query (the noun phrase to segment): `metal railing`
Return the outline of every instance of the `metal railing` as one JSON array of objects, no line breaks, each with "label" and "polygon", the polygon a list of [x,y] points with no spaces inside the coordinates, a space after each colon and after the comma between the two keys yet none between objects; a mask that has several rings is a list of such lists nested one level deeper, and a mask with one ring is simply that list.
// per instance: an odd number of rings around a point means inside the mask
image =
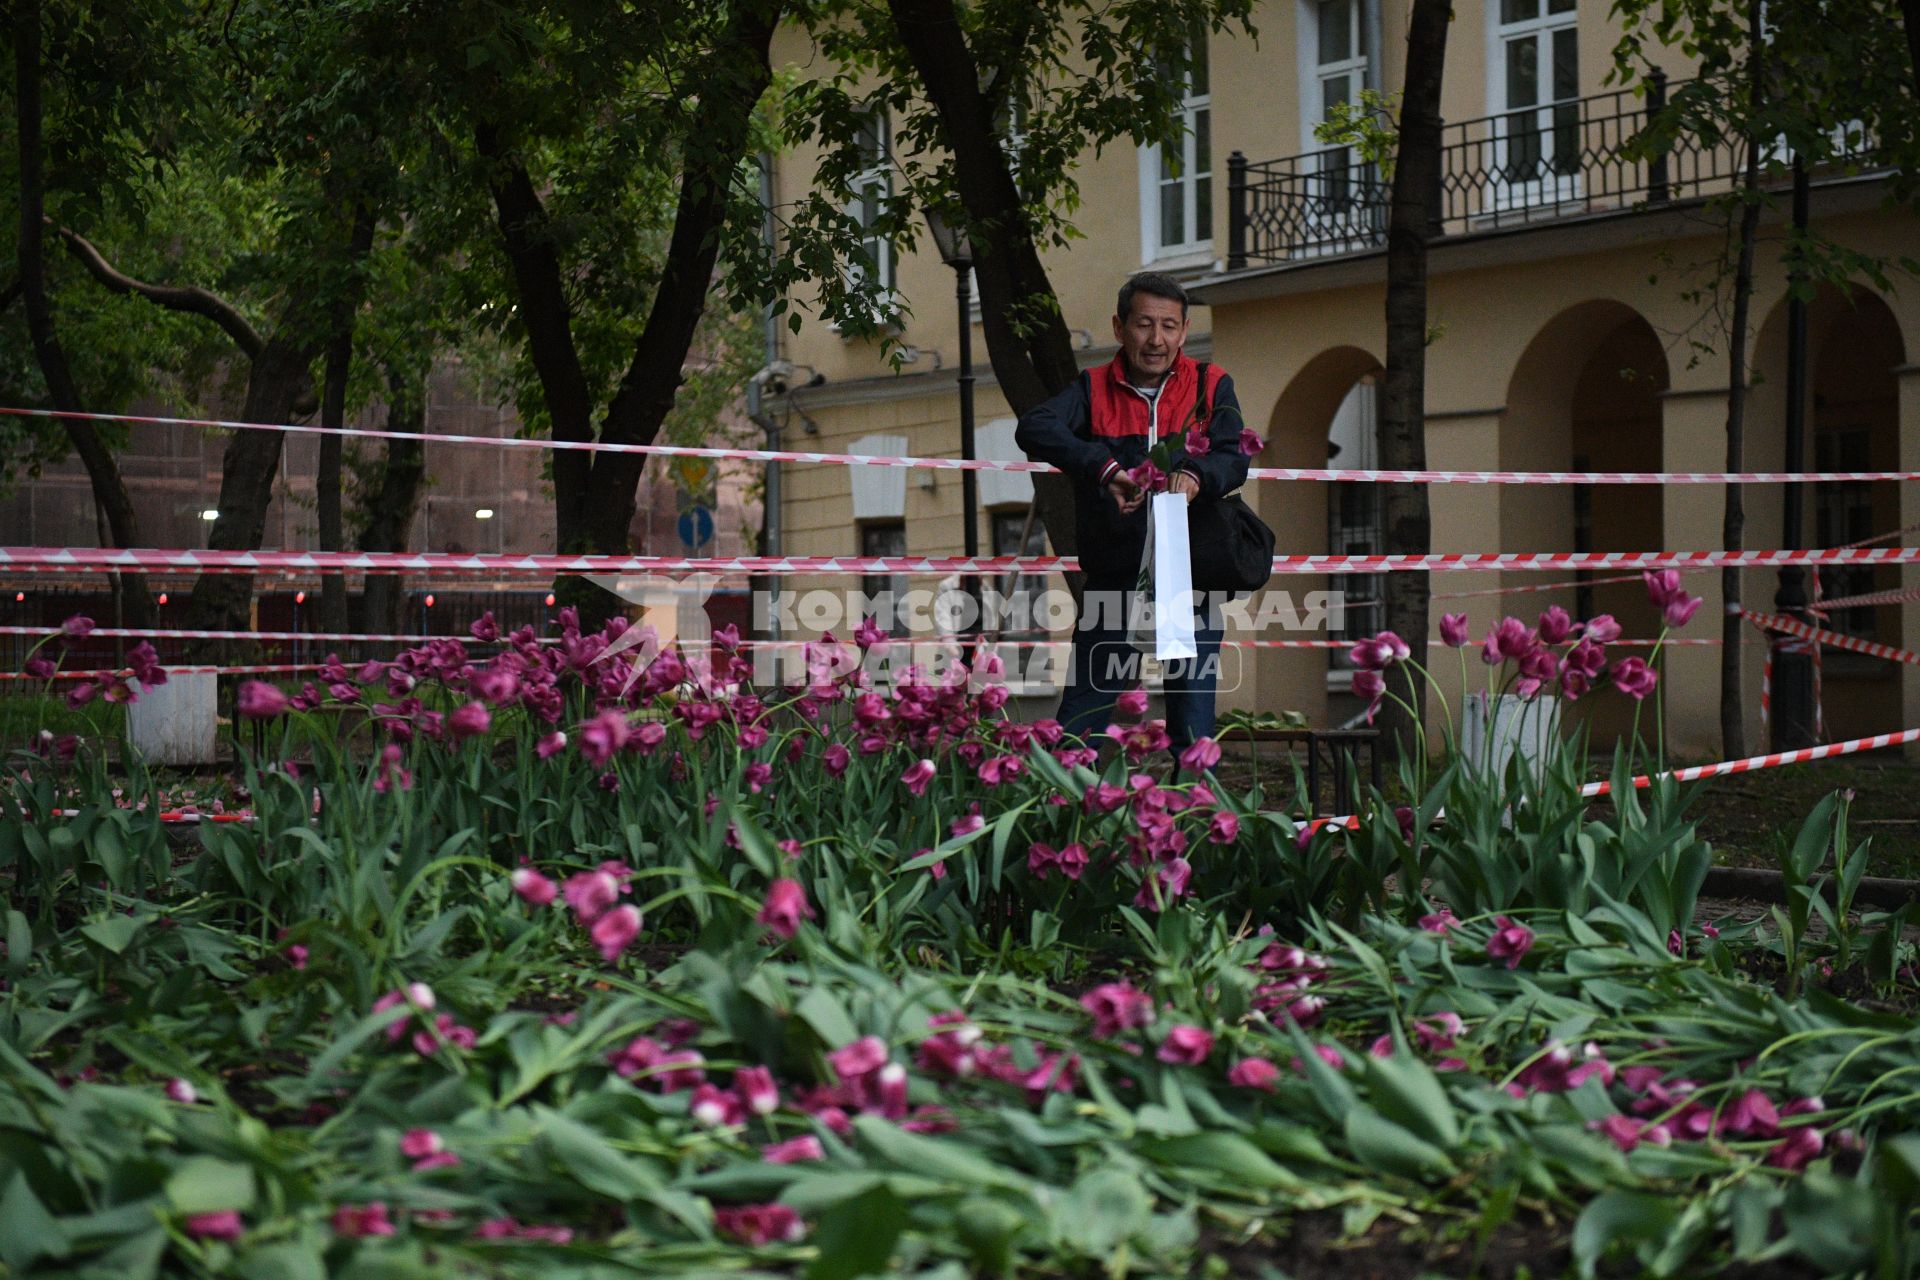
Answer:
[{"label": "metal railing", "polygon": [[[1666,101],[1669,85],[1657,73],[1639,90],[1622,90],[1445,125],[1433,234],[1445,236],[1594,213],[1650,207],[1730,190],[1738,177],[1742,158],[1737,138],[1710,143],[1682,136],[1658,154],[1644,155],[1632,145]],[[1391,185],[1375,166],[1360,161],[1350,148],[1335,147],[1277,160],[1250,162],[1237,150],[1228,159],[1229,216],[1227,269],[1360,252],[1385,245]]]}]

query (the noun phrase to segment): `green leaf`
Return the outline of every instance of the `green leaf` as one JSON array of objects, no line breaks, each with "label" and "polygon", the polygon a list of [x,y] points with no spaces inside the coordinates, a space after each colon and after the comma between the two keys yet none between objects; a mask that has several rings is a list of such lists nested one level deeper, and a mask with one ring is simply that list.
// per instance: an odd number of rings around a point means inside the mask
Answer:
[{"label": "green leaf", "polygon": [[1152,1209],[1152,1199],[1137,1175],[1112,1167],[1093,1170],[1080,1178],[1059,1201],[1054,1211],[1055,1235],[1083,1255],[1104,1259],[1145,1223]]},{"label": "green leaf", "polygon": [[10,978],[17,979],[24,976],[28,969],[33,949],[33,936],[30,922],[24,914],[16,910],[8,910],[7,915],[7,928],[6,933],[7,955],[6,970]]},{"label": "green leaf", "polygon": [[1028,1186],[1026,1179],[1003,1168],[953,1139],[941,1139],[908,1132],[875,1115],[864,1115],[853,1120],[857,1134],[874,1153],[900,1169],[957,1184],[975,1187],[996,1187],[1025,1192]]},{"label": "green leaf", "polygon": [[244,1210],[252,1207],[255,1199],[254,1171],[248,1166],[218,1159],[210,1156],[193,1156],[182,1162],[167,1179],[165,1189],[168,1200],[174,1209],[184,1215],[230,1209]]},{"label": "green leaf", "polygon": [[1456,1147],[1460,1139],[1459,1128],[1451,1102],[1433,1070],[1402,1047],[1385,1059],[1367,1055],[1366,1074],[1372,1099],[1382,1114],[1445,1150]]},{"label": "green leaf", "polygon": [[0,1196],[0,1258],[12,1274],[25,1274],[29,1266],[40,1258],[65,1258],[69,1251],[67,1239],[59,1224],[43,1205],[28,1184],[24,1174],[16,1171],[4,1194]]},{"label": "green leaf", "polygon": [[1453,1164],[1445,1152],[1407,1129],[1383,1117],[1370,1106],[1357,1105],[1346,1114],[1345,1137],[1357,1160],[1373,1170],[1418,1180],[1453,1173]]},{"label": "green leaf", "polygon": [[116,914],[81,926],[80,933],[114,955],[122,954],[146,922],[138,917]]},{"label": "green leaf", "polygon": [[849,1044],[860,1037],[858,1030],[843,1004],[824,986],[814,986],[795,1005],[796,1015],[815,1031],[825,1045],[835,1048]]},{"label": "green leaf", "polygon": [[581,1186],[619,1200],[645,1199],[662,1188],[663,1182],[647,1167],[623,1154],[598,1133],[566,1115],[546,1107],[535,1107],[541,1140],[547,1151]]},{"label": "green leaf", "polygon": [[1616,1245],[1628,1243],[1654,1243],[1663,1239],[1674,1220],[1677,1201],[1672,1198],[1639,1191],[1615,1190],[1602,1194],[1590,1203],[1576,1222],[1572,1238],[1572,1256],[1581,1277],[1593,1277],[1598,1262]]},{"label": "green leaf", "polygon": [[1236,1183],[1255,1189],[1296,1188],[1302,1185],[1302,1180],[1272,1159],[1249,1140],[1237,1134],[1215,1131],[1190,1136],[1170,1138],[1146,1144],[1141,1152],[1149,1158],[1176,1167],[1205,1170],[1223,1175]]},{"label": "green leaf", "polygon": [[289,1242],[284,1242],[251,1251],[236,1264],[237,1274],[247,1280],[326,1280],[327,1272],[322,1259],[314,1249]]},{"label": "green leaf", "polygon": [[853,1280],[885,1270],[907,1219],[905,1208],[886,1186],[877,1186],[833,1208],[819,1218],[811,1233],[819,1254],[805,1273],[808,1280]]}]

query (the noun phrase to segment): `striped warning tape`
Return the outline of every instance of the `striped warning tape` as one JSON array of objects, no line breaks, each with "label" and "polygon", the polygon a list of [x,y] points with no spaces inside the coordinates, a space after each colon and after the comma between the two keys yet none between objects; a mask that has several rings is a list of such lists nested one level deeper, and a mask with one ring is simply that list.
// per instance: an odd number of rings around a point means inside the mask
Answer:
[{"label": "striped warning tape", "polygon": [[[0,568],[18,572],[179,570],[241,574],[286,569],[341,573],[410,573],[417,572],[635,575],[738,572],[771,575],[877,573],[928,575],[1067,572],[1079,567],[1075,558],[1055,556],[927,557],[738,557],[728,558],[305,551],[0,547]],[[1847,549],[1698,551],[1396,554],[1392,555],[1298,555],[1274,557],[1273,571],[1282,574],[1362,574],[1420,570],[1437,572],[1740,567],[1834,564],[1867,565],[1920,563],[1920,546]]]},{"label": "striped warning tape", "polygon": [[[62,418],[132,424],[261,431],[516,449],[618,453],[731,460],[1009,472],[1053,472],[1052,465],[1032,461],[848,454],[826,452],[684,446],[400,432],[370,428],[329,428],[311,424],[272,424],[228,420],[97,413],[64,413],[42,408],[0,407],[0,415]],[[1920,471],[1750,472],[1602,472],[1404,469],[1250,468],[1249,479],[1286,481],[1497,485],[1590,484],[1719,485],[1733,483],[1819,483],[1920,480]]]},{"label": "striped warning tape", "polygon": [[[1633,788],[1644,789],[1657,779],[1666,778],[1684,782],[1747,772],[1920,742],[1920,729],[1909,729],[1808,748],[1704,765],[1675,769],[1651,775],[1638,775],[1632,779]],[[1309,820],[1302,827],[1314,833],[1326,828],[1358,830],[1362,821],[1359,815],[1340,815]],[[1613,787],[1610,781],[1602,780],[1582,784],[1582,798],[1595,798],[1611,794]]]}]

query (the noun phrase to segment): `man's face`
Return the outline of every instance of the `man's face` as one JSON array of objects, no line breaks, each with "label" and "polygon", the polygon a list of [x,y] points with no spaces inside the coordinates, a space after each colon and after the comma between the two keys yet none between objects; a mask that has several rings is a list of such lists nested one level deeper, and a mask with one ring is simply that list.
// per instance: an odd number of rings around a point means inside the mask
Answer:
[{"label": "man's face", "polygon": [[1129,316],[1112,318],[1115,338],[1124,353],[1129,370],[1135,383],[1156,384],[1167,376],[1184,343],[1189,324],[1179,302],[1142,292],[1132,296]]}]

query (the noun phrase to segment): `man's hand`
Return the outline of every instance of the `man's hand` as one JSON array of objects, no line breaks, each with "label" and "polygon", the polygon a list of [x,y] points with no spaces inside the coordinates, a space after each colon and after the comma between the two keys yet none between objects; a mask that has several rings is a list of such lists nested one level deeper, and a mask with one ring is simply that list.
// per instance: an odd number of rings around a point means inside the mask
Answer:
[{"label": "man's hand", "polygon": [[1189,502],[1195,501],[1200,494],[1200,485],[1197,477],[1190,471],[1181,470],[1173,473],[1169,481],[1169,492],[1185,494]]},{"label": "man's hand", "polygon": [[1145,492],[1125,471],[1118,471],[1108,482],[1108,488],[1121,515],[1130,514],[1142,505],[1146,496]]}]

